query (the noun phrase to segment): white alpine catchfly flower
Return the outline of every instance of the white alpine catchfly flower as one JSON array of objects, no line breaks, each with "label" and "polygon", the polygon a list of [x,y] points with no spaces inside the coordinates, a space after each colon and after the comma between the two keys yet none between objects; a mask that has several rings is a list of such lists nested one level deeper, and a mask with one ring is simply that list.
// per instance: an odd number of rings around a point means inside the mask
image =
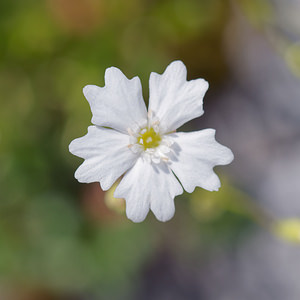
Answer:
[{"label": "white alpine catchfly flower", "polygon": [[208,88],[208,84],[204,79],[186,80],[187,73],[185,65],[180,61],[174,61],[168,66],[163,74],[151,73],[149,82],[150,92],[148,113],[143,99],[140,79],[136,77],[129,79],[117,68],[113,67],[106,69],[105,76],[105,87],[90,85],[84,87],[83,92],[91,107],[93,126],[89,127],[86,135],[71,142],[69,149],[71,153],[85,160],[75,172],[75,178],[81,183],[100,182],[102,190],[108,190],[118,178],[124,175],[115,191],[114,197],[126,199],[126,213],[128,218],[135,222],[140,222],[144,220],[150,208],[159,221],[166,221],[172,218],[175,212],[174,197],[183,193],[183,188],[190,193],[198,186],[210,191],[217,191],[221,185],[219,179],[213,170],[214,166],[229,164],[233,159],[233,155],[230,149],[215,141],[215,129],[207,129],[191,132],[175,132],[178,127],[191,120],[203,114],[203,98]]}]

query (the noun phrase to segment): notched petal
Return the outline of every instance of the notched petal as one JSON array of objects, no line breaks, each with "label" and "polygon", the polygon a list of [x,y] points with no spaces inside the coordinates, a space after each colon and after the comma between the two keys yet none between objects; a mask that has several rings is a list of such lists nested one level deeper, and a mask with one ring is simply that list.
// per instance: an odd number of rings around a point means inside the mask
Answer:
[{"label": "notched petal", "polygon": [[215,140],[215,129],[206,129],[200,131],[185,133],[183,132],[170,134],[175,143],[172,147],[173,152],[170,156],[170,166],[173,171],[182,184],[184,188],[187,192],[193,192],[196,186],[201,187],[210,191],[217,191],[221,186],[219,178],[214,172],[213,168],[217,165],[225,165],[231,163],[233,159],[233,154],[230,149],[222,145]]},{"label": "notched petal", "polygon": [[134,164],[138,157],[138,156],[131,151],[128,147],[129,137],[126,135],[111,129],[101,128],[103,127],[90,126],[86,135],[71,142],[69,146],[69,149],[71,153],[85,160],[75,172],[75,178],[80,182],[86,183],[95,182],[99,182],[103,190],[108,190],[116,180],[130,168]]},{"label": "notched petal", "polygon": [[165,163],[155,164],[148,162],[142,158],[139,158],[136,163],[125,175],[115,191],[115,197],[120,198],[125,198],[126,202],[126,213],[128,218],[135,222],[140,222],[144,220],[150,208],[158,220],[165,222],[172,218],[175,212],[174,199],[175,196],[181,194],[183,190],[180,184],[171,171]]},{"label": "notched petal", "polygon": [[140,79],[137,76],[129,80],[118,68],[112,67],[105,70],[105,87],[99,87],[95,85],[88,85],[84,87],[83,92],[90,105],[93,116],[92,117],[92,123],[96,125],[110,127],[123,133],[127,133],[127,129],[136,126],[138,126],[147,120],[147,110],[143,99]]},{"label": "notched petal", "polygon": [[187,74],[185,65],[180,61],[174,61],[168,66],[163,74],[151,73],[149,84],[150,90],[149,109],[155,112],[156,115],[160,121],[160,125],[164,132],[170,132],[176,129],[188,121],[200,116],[204,113],[203,108],[203,98],[208,88],[208,83],[203,79],[197,79],[189,81],[186,80]]}]

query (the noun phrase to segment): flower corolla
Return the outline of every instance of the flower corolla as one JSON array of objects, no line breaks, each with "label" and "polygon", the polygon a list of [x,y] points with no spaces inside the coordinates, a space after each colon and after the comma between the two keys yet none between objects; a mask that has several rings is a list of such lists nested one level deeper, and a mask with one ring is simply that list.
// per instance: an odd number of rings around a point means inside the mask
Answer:
[{"label": "flower corolla", "polygon": [[174,197],[183,193],[183,188],[189,193],[193,192],[196,186],[212,191],[217,191],[220,186],[220,180],[213,170],[214,166],[229,164],[233,159],[233,155],[230,149],[215,141],[215,129],[207,129],[191,132],[176,132],[176,129],[185,123],[203,114],[203,98],[208,88],[208,83],[203,79],[198,79],[187,81],[187,73],[185,65],[180,61],[174,61],[168,66],[163,74],[151,73],[149,85],[150,94],[148,111],[143,99],[140,79],[136,77],[129,79],[117,68],[113,67],[106,69],[105,76],[105,86],[88,85],[84,87],[83,92],[91,107],[93,126],[89,127],[86,135],[71,142],[69,149],[71,153],[85,160],[75,172],[75,178],[81,183],[99,182],[104,191],[110,189],[117,179],[123,176],[113,196],[126,199],[126,213],[128,218],[135,222],[143,222],[150,209],[159,221],[166,221],[172,218],[175,212]]}]

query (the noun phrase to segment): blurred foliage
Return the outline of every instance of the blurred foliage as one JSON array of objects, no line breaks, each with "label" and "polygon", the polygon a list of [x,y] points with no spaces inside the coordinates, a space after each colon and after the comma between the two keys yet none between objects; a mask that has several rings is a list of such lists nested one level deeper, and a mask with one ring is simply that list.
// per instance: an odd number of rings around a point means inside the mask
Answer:
[{"label": "blurred foliage", "polygon": [[281,239],[286,240],[286,241],[298,244],[300,243],[300,219],[294,219],[296,218],[292,219],[288,219],[277,221],[274,226],[274,233],[278,235]]},{"label": "blurred foliage", "polygon": [[[247,196],[233,188],[223,189],[218,193],[209,193],[198,190],[191,196],[186,194],[176,201],[178,208],[175,219],[167,224],[158,224],[151,216],[142,224],[136,225],[125,219],[123,201],[114,203],[110,192],[104,195],[100,188],[93,185],[80,186],[73,177],[74,171],[81,161],[68,153],[68,144],[74,138],[85,134],[91,116],[89,108],[81,92],[83,86],[87,84],[104,85],[103,76],[105,68],[113,65],[119,67],[130,77],[137,75],[141,77],[147,99],[147,78],[151,71],[161,72],[169,62],[175,59],[182,59],[187,65],[190,78],[203,77],[216,84],[223,81],[228,71],[222,50],[222,37],[229,15],[229,1],[209,0],[166,0],[160,1],[82,0],[0,1],[0,88],[1,94],[0,133],[0,276],[2,284],[29,288],[42,288],[47,290],[98,293],[105,299],[126,298],[137,283],[145,263],[161,245],[169,241],[170,245],[177,245],[171,251],[179,250],[196,253],[200,249],[209,247],[217,242],[223,245],[229,245],[253,225],[248,221],[256,215],[247,205]],[[265,13],[270,17],[268,1],[242,1],[251,19],[262,18]],[[297,61],[298,49],[289,51],[288,61]],[[103,202],[118,213],[111,212]],[[180,224],[181,229],[173,233]]]},{"label": "blurred foliage", "polygon": [[296,76],[300,77],[300,45],[298,42],[287,47],[285,54],[285,58],[288,65],[290,69]]},{"label": "blurred foliage", "polygon": [[[251,24],[263,34],[272,46],[274,50],[276,50],[286,63],[288,68],[295,76],[300,77],[300,51],[299,42],[300,38],[298,18],[298,12],[300,8],[299,2],[295,1],[291,1],[288,6],[283,1],[259,0],[236,0],[238,7],[243,13]],[[281,21],[282,18],[284,22]]]},{"label": "blurred foliage", "polygon": [[254,25],[258,27],[262,28],[268,24],[270,24],[274,19],[274,12],[272,3],[268,0],[237,0],[237,2],[240,6],[247,17],[248,20]]},{"label": "blurred foliage", "polygon": [[120,181],[118,179],[118,181],[114,183],[112,187],[105,193],[104,199],[105,203],[109,209],[110,208],[113,211],[119,214],[124,214],[125,212],[126,205],[125,203],[125,199],[116,198],[114,197],[114,193]]}]

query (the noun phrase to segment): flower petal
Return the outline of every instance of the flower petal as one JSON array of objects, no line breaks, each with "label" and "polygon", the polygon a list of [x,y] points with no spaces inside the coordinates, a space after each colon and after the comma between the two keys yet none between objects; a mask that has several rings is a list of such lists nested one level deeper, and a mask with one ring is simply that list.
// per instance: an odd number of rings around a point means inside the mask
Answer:
[{"label": "flower petal", "polygon": [[201,187],[210,191],[217,191],[221,185],[218,176],[213,172],[213,167],[217,165],[226,165],[233,161],[233,154],[230,149],[216,142],[215,137],[215,129],[206,129],[204,130],[186,133],[183,132],[167,135],[173,139],[174,143],[172,147],[173,152],[170,158],[171,168],[187,192],[193,192],[196,186]]},{"label": "flower petal", "polygon": [[162,221],[166,221],[172,218],[175,212],[174,201],[174,196],[181,194],[183,190],[180,184],[171,171],[165,163],[153,164],[146,162],[143,158],[139,158],[134,166],[124,176],[116,190],[114,196],[117,198],[125,198],[126,202],[126,213],[128,218],[135,222],[140,222],[144,220],[150,208],[158,220]]},{"label": "flower petal", "polygon": [[108,129],[94,126],[90,126],[86,135],[80,138],[78,138],[72,141],[69,146],[69,150],[72,154],[85,159],[81,166],[75,171],[75,177],[78,181],[83,183],[100,182],[101,188],[104,190],[108,190],[117,179],[126,171],[133,166],[138,157],[138,156],[131,151],[128,147],[129,141],[129,136],[121,133],[112,129]]},{"label": "flower petal", "polygon": [[160,126],[164,132],[170,132],[175,130],[188,121],[200,116],[204,113],[203,108],[203,98],[208,88],[208,83],[203,79],[197,79],[189,81],[186,80],[187,74],[185,65],[180,61],[173,61],[166,69],[162,75],[153,72],[150,76],[149,86],[150,88],[149,111],[153,111],[155,115],[160,121]]},{"label": "flower petal", "polygon": [[118,68],[112,67],[105,70],[105,87],[99,87],[95,85],[88,85],[84,87],[83,92],[90,105],[93,116],[92,119],[92,123],[99,126],[107,126],[122,132],[126,133],[128,128],[132,128],[140,125],[146,122],[147,118],[147,110],[143,99],[141,83],[139,78],[135,77],[129,80]]}]

